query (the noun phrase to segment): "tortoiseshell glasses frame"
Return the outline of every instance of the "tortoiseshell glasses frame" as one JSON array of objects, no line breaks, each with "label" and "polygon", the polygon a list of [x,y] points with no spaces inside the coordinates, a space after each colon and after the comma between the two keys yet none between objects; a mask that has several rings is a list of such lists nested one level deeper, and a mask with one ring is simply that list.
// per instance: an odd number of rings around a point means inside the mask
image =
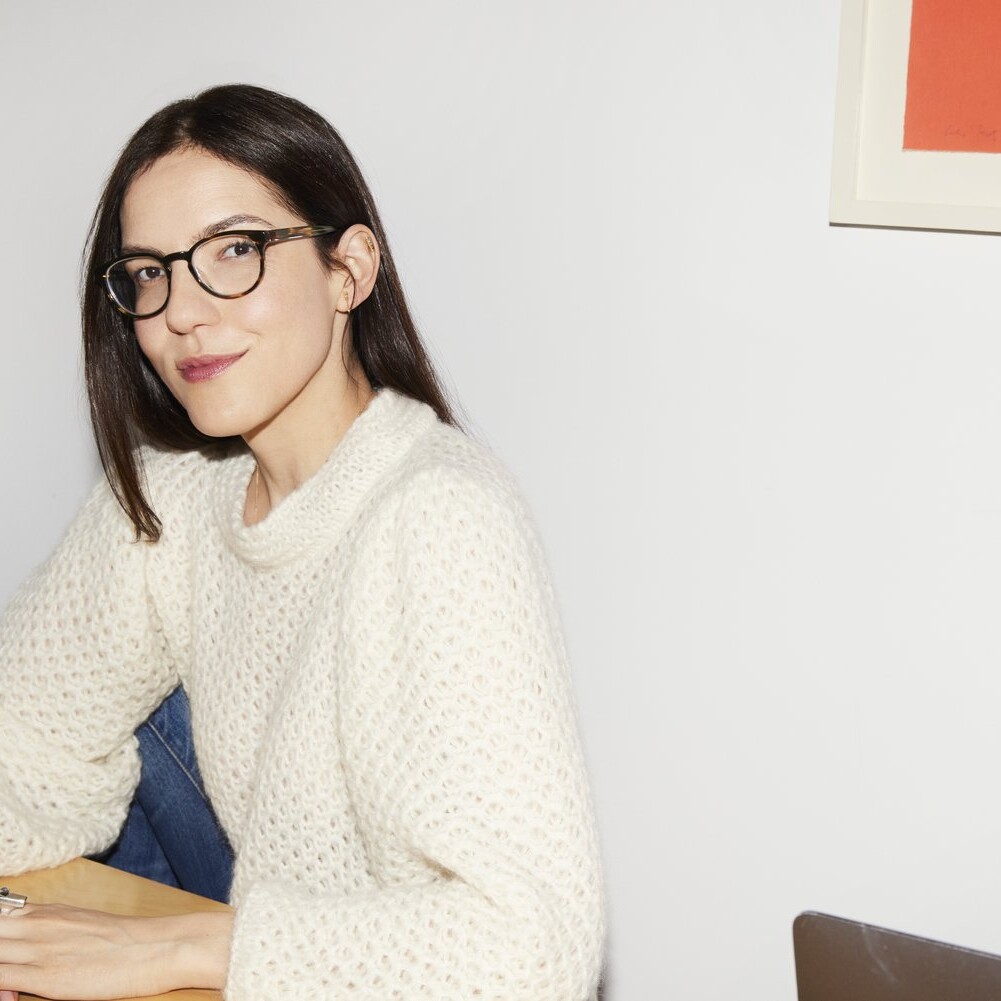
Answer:
[{"label": "tortoiseshell glasses frame", "polygon": [[[165,309],[169,301],[172,264],[177,261],[185,261],[191,274],[200,287],[217,298],[232,299],[244,296],[256,289],[264,277],[266,249],[271,245],[295,240],[315,238],[335,232],[337,228],[329,225],[303,225],[270,230],[235,229],[212,234],[199,240],[186,251],[163,255],[139,252],[120,256],[100,267],[96,278],[103,286],[110,301],[120,313],[132,319],[147,319],[157,315]],[[222,241],[233,236],[244,238],[255,246],[258,261],[257,276],[241,291],[222,292],[213,287],[195,264],[194,259],[200,248],[214,241]],[[135,296],[134,277],[127,269],[128,262],[148,261],[161,266],[166,283],[162,302],[154,309],[142,312],[129,305],[129,295]],[[147,269],[137,269],[136,274]]]}]

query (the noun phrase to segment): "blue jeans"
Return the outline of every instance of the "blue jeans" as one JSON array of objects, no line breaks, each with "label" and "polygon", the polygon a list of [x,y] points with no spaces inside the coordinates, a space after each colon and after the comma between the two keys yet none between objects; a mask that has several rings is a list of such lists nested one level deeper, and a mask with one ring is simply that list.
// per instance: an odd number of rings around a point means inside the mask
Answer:
[{"label": "blue jeans", "polygon": [[136,732],[142,763],[141,778],[118,842],[97,859],[110,866],[221,901],[227,901],[232,877],[233,853],[206,796],[194,753],[188,700],[183,688],[178,687]]}]

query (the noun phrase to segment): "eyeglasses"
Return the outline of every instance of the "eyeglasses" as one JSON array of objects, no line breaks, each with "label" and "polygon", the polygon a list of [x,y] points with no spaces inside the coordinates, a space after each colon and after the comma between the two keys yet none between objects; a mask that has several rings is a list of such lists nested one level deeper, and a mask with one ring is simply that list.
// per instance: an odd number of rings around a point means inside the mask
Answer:
[{"label": "eyeglasses", "polygon": [[231,230],[201,239],[187,251],[167,255],[133,254],[120,257],[103,266],[97,278],[104,286],[110,300],[121,313],[133,319],[151,318],[163,311],[168,303],[173,262],[183,260],[200,286],[214,296],[225,299],[241,297],[254,290],[263,279],[266,248],[274,244],[301,239],[313,238],[335,232],[336,228],[328,225],[305,225],[272,230]]}]

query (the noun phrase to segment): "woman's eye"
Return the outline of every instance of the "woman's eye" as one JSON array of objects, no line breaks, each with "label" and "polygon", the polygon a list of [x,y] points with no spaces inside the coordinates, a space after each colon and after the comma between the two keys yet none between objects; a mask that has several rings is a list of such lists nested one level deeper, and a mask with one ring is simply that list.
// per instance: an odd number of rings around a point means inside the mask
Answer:
[{"label": "woman's eye", "polygon": [[251,242],[247,240],[236,240],[227,244],[222,250],[220,254],[220,258],[225,259],[240,258],[256,252],[256,246]]},{"label": "woman's eye", "polygon": [[162,279],[164,273],[162,268],[155,266],[145,266],[136,270],[133,275],[133,280],[137,286],[147,286]]}]

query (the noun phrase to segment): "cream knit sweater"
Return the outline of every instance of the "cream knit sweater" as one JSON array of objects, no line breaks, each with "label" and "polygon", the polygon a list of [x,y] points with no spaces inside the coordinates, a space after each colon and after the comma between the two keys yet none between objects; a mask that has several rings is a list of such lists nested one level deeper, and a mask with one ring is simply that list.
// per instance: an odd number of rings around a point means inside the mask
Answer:
[{"label": "cream knit sweater", "polygon": [[139,775],[134,729],[180,681],[190,697],[195,743],[207,791],[237,855],[231,902],[238,908],[226,995],[230,999],[583,1001],[594,993],[602,954],[605,915],[594,820],[581,754],[557,610],[535,526],[512,478],[488,449],[438,420],[430,406],[383,388],[354,422],[322,469],[256,526],[244,526],[241,513],[254,459],[246,451],[225,459],[149,452],[146,463],[150,496],[164,526],[159,544],[133,543],[131,527],[104,483],[96,489],[51,559],[21,589],[0,621],[0,803],[0,872],[12,874],[100,851],[116,839]]}]

